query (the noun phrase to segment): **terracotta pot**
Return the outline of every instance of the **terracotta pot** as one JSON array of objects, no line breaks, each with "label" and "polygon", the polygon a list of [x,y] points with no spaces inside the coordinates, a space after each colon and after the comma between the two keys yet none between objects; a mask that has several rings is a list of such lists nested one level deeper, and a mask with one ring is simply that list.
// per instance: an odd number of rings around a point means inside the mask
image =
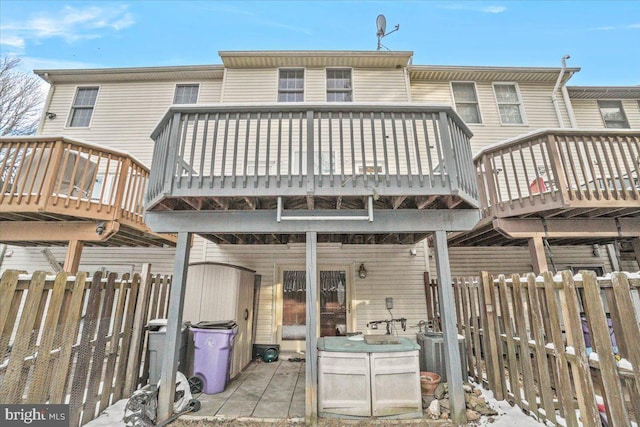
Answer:
[{"label": "terracotta pot", "polygon": [[422,394],[432,396],[434,393],[441,380],[441,378],[439,374],[431,372],[421,371],[420,374],[420,378]]}]

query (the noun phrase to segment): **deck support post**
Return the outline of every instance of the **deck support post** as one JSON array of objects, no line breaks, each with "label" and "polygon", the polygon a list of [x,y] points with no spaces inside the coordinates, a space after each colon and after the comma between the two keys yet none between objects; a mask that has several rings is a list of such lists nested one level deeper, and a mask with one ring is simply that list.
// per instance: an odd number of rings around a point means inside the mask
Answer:
[{"label": "deck support post", "polygon": [[528,245],[533,268],[533,272],[537,275],[549,270],[547,264],[544,243],[541,237],[536,236],[528,239]]},{"label": "deck support post", "polygon": [[640,237],[636,237],[631,239],[631,242],[632,246],[635,256],[636,261],[640,267]]},{"label": "deck support post", "polygon": [[438,282],[439,307],[444,339],[444,355],[446,362],[446,372],[448,381],[449,399],[451,414],[451,419],[454,425],[461,426],[466,424],[466,405],[463,387],[462,370],[456,324],[456,315],[448,251],[446,231],[435,231],[434,237]]},{"label": "deck support post", "polygon": [[175,256],[174,271],[168,309],[168,315],[166,337],[167,350],[164,356],[161,373],[161,386],[158,393],[157,422],[159,423],[166,420],[172,415],[175,390],[176,373],[181,343],[181,333],[187,273],[190,252],[191,232],[182,232],[178,234]]},{"label": "deck support post", "polygon": [[307,425],[317,425],[317,403],[318,381],[317,356],[317,340],[318,336],[317,319],[317,232],[306,232],[306,325],[305,390],[305,420]]},{"label": "deck support post", "polygon": [[68,246],[63,268],[63,271],[68,272],[75,275],[78,271],[84,244],[82,241],[76,240],[70,240]]}]

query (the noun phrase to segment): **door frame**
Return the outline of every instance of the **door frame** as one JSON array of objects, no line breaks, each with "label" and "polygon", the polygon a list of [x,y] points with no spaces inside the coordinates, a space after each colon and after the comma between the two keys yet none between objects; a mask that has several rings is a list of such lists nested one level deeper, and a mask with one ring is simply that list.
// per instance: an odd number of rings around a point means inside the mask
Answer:
[{"label": "door frame", "polygon": [[[292,351],[303,352],[305,348],[305,340],[282,340],[283,304],[283,282],[282,277],[284,271],[306,271],[306,267],[303,261],[298,263],[284,263],[275,265],[273,304],[273,317],[272,332],[274,342],[280,345],[280,349],[284,351]],[[354,307],[352,303],[355,297],[354,263],[345,263],[341,264],[331,263],[326,264],[322,263],[318,263],[317,274],[317,285],[320,286],[320,271],[346,271],[346,289],[345,296],[347,332],[353,332],[356,322]],[[320,301],[318,297],[316,301],[316,311],[320,314]],[[318,320],[316,330],[316,335],[320,336],[320,323]]]}]

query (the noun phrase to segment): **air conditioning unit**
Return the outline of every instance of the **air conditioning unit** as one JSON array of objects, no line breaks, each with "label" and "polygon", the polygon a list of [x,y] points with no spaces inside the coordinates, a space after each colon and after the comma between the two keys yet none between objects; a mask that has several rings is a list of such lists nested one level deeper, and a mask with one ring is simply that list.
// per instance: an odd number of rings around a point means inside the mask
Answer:
[{"label": "air conditioning unit", "polygon": [[[444,346],[444,338],[442,333],[426,332],[426,333],[416,333],[417,342],[420,347],[419,355],[420,363],[420,371],[435,372],[441,376],[441,382],[447,382]],[[466,353],[465,344],[465,338],[459,335],[458,338],[462,376],[463,381],[468,381],[468,374]]]}]

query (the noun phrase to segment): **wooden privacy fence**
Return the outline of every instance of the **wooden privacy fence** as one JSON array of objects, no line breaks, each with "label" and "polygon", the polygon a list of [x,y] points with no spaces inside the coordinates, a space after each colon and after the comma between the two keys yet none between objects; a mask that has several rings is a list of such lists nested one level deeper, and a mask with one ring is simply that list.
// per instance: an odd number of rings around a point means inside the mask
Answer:
[{"label": "wooden privacy fence", "polygon": [[[575,276],[568,270],[555,275],[547,273],[537,277],[533,274],[494,277],[485,272],[478,278],[455,279],[454,285],[459,334],[465,335],[469,376],[490,388],[498,399],[505,399],[518,405],[540,421],[563,426],[598,426],[602,423],[596,402],[602,402],[610,426],[629,426],[633,422],[640,424],[640,309],[637,304],[640,279],[639,274],[615,273],[605,278],[597,278],[593,272],[583,271]],[[437,294],[434,281],[425,280],[425,286],[434,324],[438,324]]]},{"label": "wooden privacy fence", "polygon": [[145,355],[146,331],[144,327],[151,318],[165,317],[172,277],[150,274],[150,265],[144,264],[142,274],[124,274],[120,279],[115,272],[105,276],[97,271],[90,280],[85,272],[72,276],[64,272],[52,276],[40,271],[27,275],[11,270],[4,271],[0,282],[0,403],[42,403],[70,405],[70,425],[75,426],[91,421],[105,408],[120,399],[131,395],[140,385],[145,384],[148,361]]}]

